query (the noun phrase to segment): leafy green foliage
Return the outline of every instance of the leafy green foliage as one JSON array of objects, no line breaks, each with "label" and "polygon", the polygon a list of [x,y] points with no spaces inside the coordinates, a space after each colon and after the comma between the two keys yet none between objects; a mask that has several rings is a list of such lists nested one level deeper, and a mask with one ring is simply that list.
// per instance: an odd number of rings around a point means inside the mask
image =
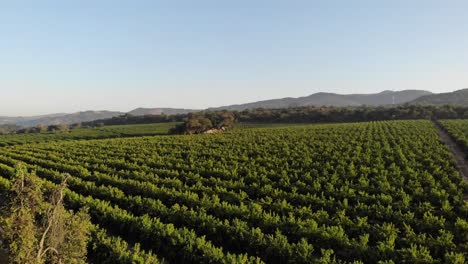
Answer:
[{"label": "leafy green foliage", "polygon": [[463,119],[465,120],[443,120],[439,121],[440,123],[444,128],[456,141],[465,151],[466,154],[468,159],[468,119]]},{"label": "leafy green foliage", "polygon": [[93,263],[107,264],[107,263],[138,264],[156,264],[160,263],[159,259],[155,256],[142,250],[141,249],[139,244],[132,245],[134,246],[130,250],[128,243],[119,237],[111,237],[106,234],[104,230],[98,229],[93,233],[92,248],[92,259]]},{"label": "leafy green foliage", "polygon": [[214,130],[221,131],[223,132],[228,129],[234,127],[235,121],[235,115],[231,112],[223,111],[221,112],[215,112],[193,113],[189,113],[187,119],[184,123],[177,125],[173,130],[172,128],[171,133],[178,134],[196,134],[205,133],[210,131],[214,132]]},{"label": "leafy green foliage", "polygon": [[19,166],[15,174],[16,179],[11,186],[10,194],[11,198],[10,204],[6,209],[6,214],[1,217],[1,225],[3,232],[2,237],[8,244],[8,249],[11,263],[36,263],[37,240],[36,233],[38,232],[35,223],[36,215],[40,213],[42,204],[42,195],[40,183],[36,176],[27,177],[27,172],[25,166]]},{"label": "leafy green foliage", "polygon": [[468,118],[468,107],[447,105],[441,106],[419,105],[397,105],[399,106],[377,107],[368,106],[352,107],[321,107],[315,106],[272,109],[259,108],[235,112],[237,120],[240,122],[275,123],[319,123],[342,122],[356,122],[386,120],[396,120],[437,119],[447,119]]},{"label": "leafy green foliage", "polygon": [[147,136],[168,134],[169,130],[179,123],[158,123],[156,124],[123,125],[106,126],[91,128],[86,128],[82,127],[74,128],[67,132],[60,133],[50,132],[39,132],[28,134],[16,134],[0,135],[0,147],[4,146],[33,143],[66,140],[81,140],[98,139],[122,137]]},{"label": "leafy green foliage", "polygon": [[71,173],[66,194],[66,203],[72,210],[88,206],[92,221],[106,230],[94,235],[89,259],[109,258],[122,263],[143,261],[150,250],[171,263],[430,263],[463,263],[468,251],[468,204],[464,199],[466,186],[451,160],[451,152],[440,142],[437,132],[430,121],[386,121],[363,123],[309,125],[288,127],[237,129],[224,134],[191,136],[165,136],[43,143],[3,148],[0,157],[0,187],[12,176],[12,166],[20,160],[36,171],[45,186],[54,186],[63,181],[63,173]]},{"label": "leafy green foliage", "polygon": [[33,173],[28,173],[27,168],[20,164],[16,170],[12,184],[7,184],[10,188],[7,206],[0,219],[2,233],[1,238],[5,240],[8,246],[9,262],[25,264],[58,263],[71,263],[75,264],[86,263],[88,237],[91,226],[89,216],[83,208],[76,214],[66,210],[63,205],[63,193],[66,186],[66,177],[57,188],[52,190],[50,201],[45,201],[42,189],[42,181]]}]

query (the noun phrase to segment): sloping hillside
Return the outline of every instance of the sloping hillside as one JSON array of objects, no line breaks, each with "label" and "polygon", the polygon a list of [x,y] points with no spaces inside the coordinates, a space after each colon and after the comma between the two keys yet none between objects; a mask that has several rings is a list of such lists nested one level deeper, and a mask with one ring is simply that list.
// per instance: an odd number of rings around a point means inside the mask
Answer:
[{"label": "sloping hillside", "polygon": [[296,98],[287,98],[268,100],[244,104],[234,105],[212,108],[212,110],[218,110],[222,109],[233,110],[241,110],[257,108],[282,108],[308,106],[337,106],[337,107],[366,105],[376,106],[407,103],[422,96],[431,94],[431,92],[420,90],[405,90],[403,91],[385,91],[375,94],[354,94],[344,95],[332,93],[317,93],[309,96]]},{"label": "sloping hillside", "polygon": [[468,88],[466,89],[459,90],[449,93],[434,94],[421,97],[411,102],[411,103],[415,104],[432,105],[451,105],[468,106]]},{"label": "sloping hillside", "polygon": [[124,113],[120,112],[104,111],[85,111],[83,112],[79,112],[71,114],[58,115],[54,115],[42,117],[34,119],[30,119],[22,120],[17,121],[16,124],[22,126],[34,126],[40,124],[48,125],[59,124],[71,124],[85,122],[99,119],[103,119],[110,118],[124,114]]},{"label": "sloping hillside", "polygon": [[169,115],[184,114],[196,111],[198,110],[185,109],[171,108],[138,108],[128,112],[128,114],[136,116],[149,115],[159,115],[164,114]]},{"label": "sloping hillside", "polygon": [[[108,119],[126,114],[125,112],[113,111],[85,111],[69,114],[54,114],[38,116],[22,117],[0,117],[0,125],[15,125],[27,127],[31,126],[35,126],[39,124],[47,125],[62,124],[73,124],[98,120]],[[159,115],[164,114],[168,115],[185,114],[197,110],[166,108],[138,108],[127,113],[135,116],[152,115]]]},{"label": "sloping hillside", "polygon": [[431,95],[432,93],[428,91],[420,90],[414,90],[392,91],[387,90],[377,94],[371,94],[365,95],[367,94],[348,95],[348,97],[352,98],[357,101],[361,104],[375,106],[397,104],[401,104],[409,102],[426,95]]}]

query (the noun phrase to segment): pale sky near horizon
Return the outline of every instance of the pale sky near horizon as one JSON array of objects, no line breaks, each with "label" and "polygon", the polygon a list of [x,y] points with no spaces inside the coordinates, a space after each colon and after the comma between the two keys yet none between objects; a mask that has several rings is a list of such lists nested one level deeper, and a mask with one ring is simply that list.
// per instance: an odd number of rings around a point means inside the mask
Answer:
[{"label": "pale sky near horizon", "polygon": [[436,92],[448,92],[468,87],[468,1],[401,0],[383,1],[241,0],[231,1],[209,0],[146,0],[123,1],[113,0],[56,0],[0,1],[0,116],[31,115],[88,110],[113,110],[128,111],[137,107],[160,107],[201,108],[249,102],[273,98],[305,96],[316,92],[355,93],[372,93],[388,90],[421,89]]}]

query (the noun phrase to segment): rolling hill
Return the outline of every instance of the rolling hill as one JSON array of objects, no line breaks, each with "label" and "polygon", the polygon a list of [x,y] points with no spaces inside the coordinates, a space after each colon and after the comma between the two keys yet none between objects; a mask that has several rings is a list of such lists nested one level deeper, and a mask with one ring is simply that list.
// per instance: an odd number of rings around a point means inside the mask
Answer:
[{"label": "rolling hill", "polygon": [[159,115],[163,113],[167,115],[185,114],[197,110],[169,108],[138,108],[128,112],[110,111],[85,111],[68,114],[63,113],[37,116],[23,117],[14,117],[0,116],[0,125],[16,125],[26,127],[35,126],[39,124],[47,125],[62,124],[72,124],[112,118],[126,114],[130,114],[135,116],[152,115]]},{"label": "rolling hill", "polygon": [[185,109],[169,108],[138,108],[128,112],[128,114],[136,116],[149,115],[159,115],[164,114],[168,115],[185,114],[196,111],[198,110]]},{"label": "rolling hill", "polygon": [[63,113],[59,113],[57,114],[43,115],[33,116],[21,117],[23,116],[14,117],[4,116],[0,116],[0,125],[7,124],[15,124],[31,122],[35,120],[46,118],[50,118],[64,116],[68,114]]},{"label": "rolling hill", "polygon": [[69,124],[78,123],[100,119],[110,118],[124,114],[122,112],[104,111],[84,111],[70,114],[54,114],[50,115],[42,116],[38,118],[26,118],[17,120],[14,124],[21,126],[35,126],[39,124],[49,125],[60,124]]},{"label": "rolling hill", "polygon": [[354,94],[344,95],[332,93],[316,93],[309,96],[296,98],[287,98],[268,100],[244,104],[225,106],[213,108],[209,110],[221,110],[221,109],[242,111],[241,110],[256,108],[282,108],[308,106],[335,106],[339,107],[350,106],[359,106],[363,105],[376,106],[399,104],[410,102],[422,96],[433,94],[431,92],[422,90],[404,90],[402,91],[385,91],[375,94]]},{"label": "rolling hill", "polygon": [[451,105],[464,106],[468,106],[468,88],[466,89],[458,90],[453,92],[428,95],[423,96],[419,98],[418,98],[411,102],[412,104],[431,105]]}]

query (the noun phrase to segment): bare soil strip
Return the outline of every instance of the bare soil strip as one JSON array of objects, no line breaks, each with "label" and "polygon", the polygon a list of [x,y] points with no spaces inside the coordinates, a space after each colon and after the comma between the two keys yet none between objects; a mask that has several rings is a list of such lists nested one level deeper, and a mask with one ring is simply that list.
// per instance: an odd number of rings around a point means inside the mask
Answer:
[{"label": "bare soil strip", "polygon": [[[441,128],[439,124],[435,123],[434,124],[437,129],[442,142],[447,146],[452,153],[458,169],[465,181],[468,181],[468,160],[466,159],[466,155],[462,149],[451,137],[443,128]],[[466,196],[465,197],[466,200],[468,197]]]}]

